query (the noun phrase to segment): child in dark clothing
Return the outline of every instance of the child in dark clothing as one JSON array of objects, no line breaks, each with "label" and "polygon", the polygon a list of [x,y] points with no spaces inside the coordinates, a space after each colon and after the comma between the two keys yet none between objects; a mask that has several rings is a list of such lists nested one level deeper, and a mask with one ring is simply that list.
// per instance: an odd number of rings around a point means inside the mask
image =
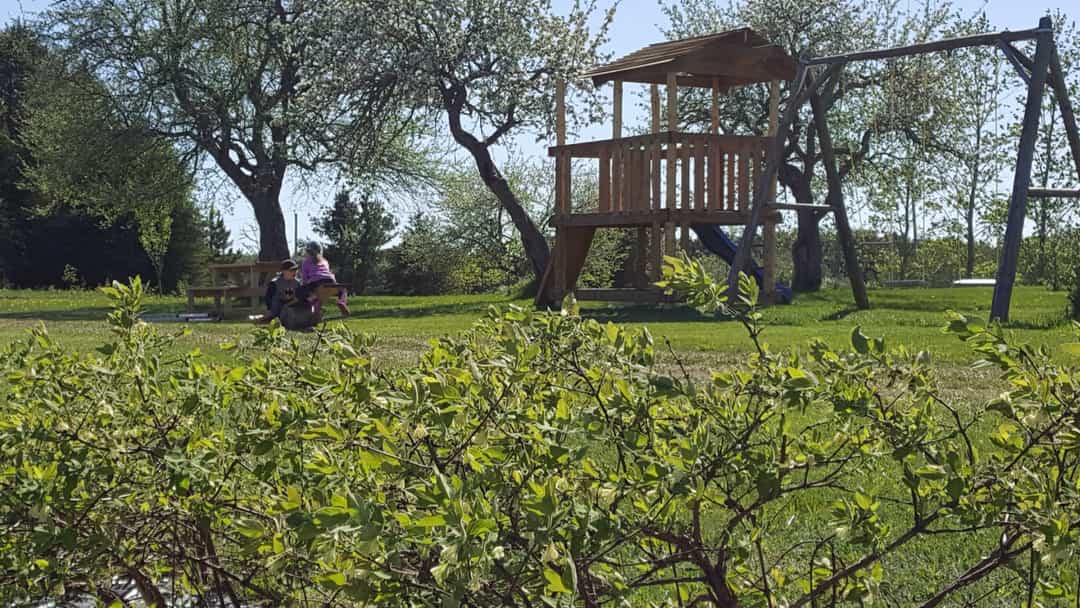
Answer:
[{"label": "child in dark clothing", "polygon": [[296,299],[296,291],[300,288],[300,283],[297,279],[298,268],[296,262],[291,259],[287,259],[282,262],[277,276],[268,284],[265,296],[268,311],[256,321],[262,323],[267,323],[280,316],[283,307]]}]

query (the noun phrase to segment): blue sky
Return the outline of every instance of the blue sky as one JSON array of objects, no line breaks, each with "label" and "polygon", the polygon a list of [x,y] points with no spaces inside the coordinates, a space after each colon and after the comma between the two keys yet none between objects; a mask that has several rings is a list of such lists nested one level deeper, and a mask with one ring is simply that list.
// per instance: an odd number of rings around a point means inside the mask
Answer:
[{"label": "blue sky", "polygon": [[[660,25],[666,21],[656,0],[622,0],[612,26],[608,51],[615,55],[622,55],[663,38]],[[1051,11],[1060,10],[1075,20],[1080,20],[1080,4],[1073,0],[957,0],[956,4],[962,11],[974,13],[984,6],[995,29],[1024,29],[1036,26],[1039,17]],[[285,195],[283,205],[287,218],[289,236],[293,233],[293,212],[299,213],[299,230],[301,241],[310,236],[309,219],[321,206],[329,203],[332,188],[301,188],[294,185]],[[229,186],[217,184],[205,187],[203,197],[219,202],[225,209],[227,222],[235,240],[239,240],[245,226],[253,226],[254,222],[250,208]],[[30,17],[48,6],[49,0],[0,0],[0,23],[21,17]],[[545,146],[536,144],[531,135],[518,138],[518,156],[544,157]],[[607,136],[609,125],[598,125],[579,133],[581,139],[601,138]],[[640,119],[633,114],[632,91],[628,91],[628,100],[626,106],[628,123]],[[563,10],[571,4],[571,0],[554,0],[556,10]]]}]

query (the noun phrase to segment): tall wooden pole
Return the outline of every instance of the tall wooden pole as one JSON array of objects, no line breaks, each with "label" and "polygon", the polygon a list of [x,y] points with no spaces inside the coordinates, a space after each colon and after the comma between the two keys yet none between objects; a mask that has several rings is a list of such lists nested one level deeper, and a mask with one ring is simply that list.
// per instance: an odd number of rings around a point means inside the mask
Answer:
[{"label": "tall wooden pole", "polygon": [[565,106],[566,88],[566,82],[560,79],[556,84],[556,142],[558,146],[563,146],[566,142],[566,110]]},{"label": "tall wooden pole", "polygon": [[1020,140],[1012,193],[1009,206],[1007,227],[996,280],[990,315],[990,320],[1008,321],[1011,296],[1017,268],[1018,255],[1022,241],[1028,194],[1031,178],[1031,169],[1048,69],[1051,59],[1053,43],[1052,21],[1048,16],[1040,20],[1033,68],[1029,85]]},{"label": "tall wooden pole", "polygon": [[825,112],[819,95],[815,93],[810,96],[815,128],[818,135],[823,162],[830,191],[834,194],[834,199],[829,201],[833,209],[838,239],[840,243],[855,302],[858,309],[864,310],[870,307],[861,265],[858,260],[857,253],[843,198],[843,190],[836,162],[833,146]]},{"label": "tall wooden pole", "polygon": [[[772,218],[766,218],[763,228],[763,243],[764,247],[763,266],[763,283],[761,291],[765,303],[776,303],[776,279],[777,247],[776,220]],[[769,129],[767,134],[771,137],[775,137],[777,131],[779,119],[779,81],[773,80],[770,84],[769,107]],[[775,175],[769,184],[769,201],[775,204],[777,193],[777,179]]]},{"label": "tall wooden pole", "polygon": [[613,139],[620,139],[622,135],[623,105],[623,81],[616,80],[613,84],[613,131],[612,135]]},{"label": "tall wooden pole", "polygon": [[710,114],[711,118],[710,132],[715,135],[719,135],[719,97],[720,93],[719,86],[719,78],[712,78],[711,94],[711,110]]}]

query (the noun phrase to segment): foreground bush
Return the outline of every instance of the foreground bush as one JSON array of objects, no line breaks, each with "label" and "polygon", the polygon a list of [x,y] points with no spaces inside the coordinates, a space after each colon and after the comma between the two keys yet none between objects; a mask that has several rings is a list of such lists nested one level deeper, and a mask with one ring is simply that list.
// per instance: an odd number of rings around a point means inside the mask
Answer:
[{"label": "foreground bush", "polygon": [[[744,283],[739,315],[757,351],[743,366],[704,378],[660,373],[652,337],[575,316],[496,310],[462,337],[438,339],[413,369],[378,371],[368,353],[371,340],[336,327],[300,343],[276,327],[259,330],[244,345],[221,345],[236,352],[236,366],[210,365],[198,353],[174,354],[172,338],[137,320],[142,285],[113,286],[112,341],[94,355],[69,352],[41,327],[2,354],[6,393],[0,411],[0,603],[91,597],[112,605],[130,588],[146,605],[259,606],[600,606],[613,605],[821,606],[874,601],[933,606],[953,596],[971,604],[986,597],[1006,603],[1076,600],[1078,405],[1075,377],[1032,348],[1010,345],[996,329],[978,328],[955,316],[949,328],[1008,380],[1009,392],[985,407],[954,404],[935,388],[930,358],[853,332],[850,352],[814,342],[806,355],[772,352],[762,341],[750,282]],[[722,293],[697,266],[672,259],[666,282],[705,309],[726,308]],[[952,570],[919,580],[903,579],[902,564],[923,560],[929,543],[958,546]]]}]

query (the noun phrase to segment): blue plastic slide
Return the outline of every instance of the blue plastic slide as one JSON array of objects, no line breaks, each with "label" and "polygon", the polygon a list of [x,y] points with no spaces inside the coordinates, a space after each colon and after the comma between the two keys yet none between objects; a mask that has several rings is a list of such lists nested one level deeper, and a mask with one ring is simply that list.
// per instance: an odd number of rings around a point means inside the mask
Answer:
[{"label": "blue plastic slide", "polygon": [[[710,224],[692,224],[692,228],[705,248],[717,255],[730,265],[734,260],[737,250],[737,246],[718,225]],[[791,289],[785,285],[778,282],[775,287],[778,295],[779,302],[786,304],[791,303],[793,296]],[[760,288],[764,277],[764,270],[751,260],[752,270]]]}]

